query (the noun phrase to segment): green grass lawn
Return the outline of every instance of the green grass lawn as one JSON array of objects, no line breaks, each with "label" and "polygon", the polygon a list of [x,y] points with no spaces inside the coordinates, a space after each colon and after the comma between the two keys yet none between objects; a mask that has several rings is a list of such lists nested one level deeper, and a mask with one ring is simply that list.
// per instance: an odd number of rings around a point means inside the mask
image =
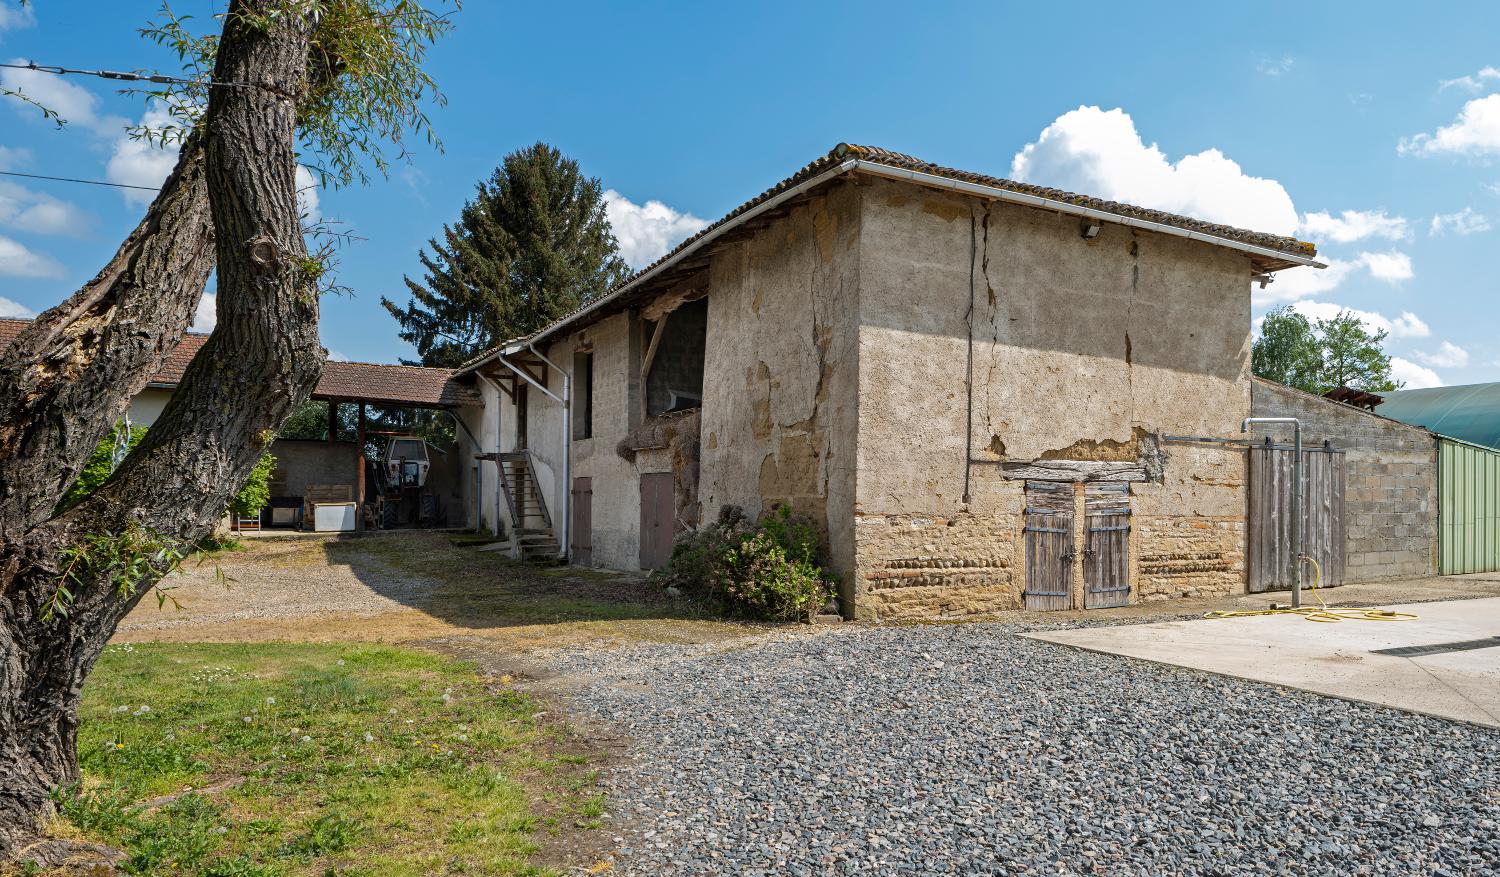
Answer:
[{"label": "green grass lawn", "polygon": [[551,873],[536,862],[541,842],[550,834],[597,827],[602,808],[592,772],[565,729],[538,719],[539,703],[510,689],[508,678],[483,679],[468,665],[416,650],[338,644],[174,645],[138,644],[109,646],[85,689],[79,756],[85,780],[82,788],[59,794],[60,831],[123,848],[129,874],[235,877],[242,875],[526,875]]}]

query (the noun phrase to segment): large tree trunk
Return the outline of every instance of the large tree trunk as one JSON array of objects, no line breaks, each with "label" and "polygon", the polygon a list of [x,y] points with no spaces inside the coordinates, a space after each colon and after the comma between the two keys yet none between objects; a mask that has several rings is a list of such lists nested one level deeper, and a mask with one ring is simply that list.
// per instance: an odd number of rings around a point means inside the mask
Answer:
[{"label": "large tree trunk", "polygon": [[235,0],[227,17],[213,79],[261,84],[258,88],[213,88],[203,130],[203,156],[218,265],[218,325],[146,438],[102,488],[72,509],[23,530],[8,531],[0,548],[0,859],[17,854],[48,812],[51,789],[77,781],[76,746],[79,698],[83,682],[119,622],[159,575],[123,594],[113,570],[73,559],[73,570],[84,570],[68,615],[43,622],[43,607],[54,595],[72,551],[103,535],[107,550],[130,551],[131,538],[188,545],[210,531],[288,414],[311,394],[325,356],[318,340],[315,280],[302,235],[296,201],[295,134],[297,103],[305,88],[310,24],[300,15],[259,16],[267,9],[287,7],[281,0]]},{"label": "large tree trunk", "polygon": [[214,263],[213,229],[207,193],[203,139],[195,133],[185,141],[177,165],[143,219],[97,276],[66,301],[36,318],[0,356],[0,543],[16,537],[48,518],[96,445],[125,412],[131,400],[155,375],[189,326]]}]

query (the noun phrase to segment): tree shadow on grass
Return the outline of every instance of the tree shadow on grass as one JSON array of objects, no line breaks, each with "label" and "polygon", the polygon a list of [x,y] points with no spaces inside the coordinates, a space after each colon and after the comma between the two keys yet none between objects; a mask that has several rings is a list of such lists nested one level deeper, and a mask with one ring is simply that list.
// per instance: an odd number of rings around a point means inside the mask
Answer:
[{"label": "tree shadow on grass", "polygon": [[426,531],[404,531],[347,536],[320,543],[327,563],[344,566],[371,591],[459,627],[473,629],[572,622],[647,620],[708,620],[711,616],[687,601],[667,597],[660,585],[649,580],[645,574],[624,574],[570,566],[538,566],[510,559],[502,553],[455,545],[444,534]]}]

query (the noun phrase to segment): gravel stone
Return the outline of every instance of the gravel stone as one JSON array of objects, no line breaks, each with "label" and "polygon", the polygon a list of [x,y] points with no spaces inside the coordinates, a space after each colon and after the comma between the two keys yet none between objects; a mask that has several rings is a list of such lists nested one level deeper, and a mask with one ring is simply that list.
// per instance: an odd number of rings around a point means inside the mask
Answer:
[{"label": "gravel stone", "polygon": [[616,834],[615,873],[631,875],[1381,875],[1500,874],[1500,732],[1260,684],[1037,642],[1015,635],[1036,625],[971,624],[950,626],[806,628],[762,637],[746,647],[662,645],[556,653],[553,665],[572,677],[571,704],[584,718],[609,724],[636,742],[630,757],[606,779]]}]

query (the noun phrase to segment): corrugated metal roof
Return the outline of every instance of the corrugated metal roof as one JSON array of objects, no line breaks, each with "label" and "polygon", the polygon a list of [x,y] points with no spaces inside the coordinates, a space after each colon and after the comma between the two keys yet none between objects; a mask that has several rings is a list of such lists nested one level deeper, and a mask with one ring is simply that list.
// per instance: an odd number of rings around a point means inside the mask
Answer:
[{"label": "corrugated metal roof", "polygon": [[[474,389],[454,380],[453,370],[395,365],[329,361],[325,365],[312,398],[360,401],[398,406],[435,407],[451,407],[480,404],[480,397]],[[150,383],[154,386],[171,388],[180,383],[188,365],[210,336],[198,333],[187,333]],[[5,349],[31,320],[0,318],[0,349]]]},{"label": "corrugated metal roof", "polygon": [[1500,382],[1446,387],[1404,390],[1387,393],[1377,412],[1381,415],[1407,423],[1422,426],[1433,432],[1492,448],[1500,448]]}]

